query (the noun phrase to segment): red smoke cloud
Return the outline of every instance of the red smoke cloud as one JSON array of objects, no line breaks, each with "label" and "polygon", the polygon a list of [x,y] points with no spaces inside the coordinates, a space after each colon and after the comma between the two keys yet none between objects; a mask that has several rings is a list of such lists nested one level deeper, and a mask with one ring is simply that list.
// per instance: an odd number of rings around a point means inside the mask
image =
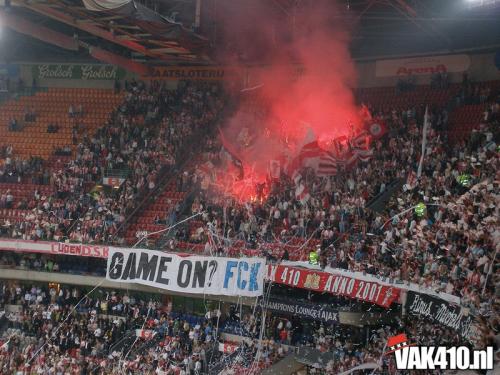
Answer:
[{"label": "red smoke cloud", "polygon": [[[355,104],[352,91],[356,81],[356,71],[349,52],[349,29],[341,23],[337,6],[330,0],[302,0],[298,9],[273,9],[273,1],[242,0],[238,1],[222,1],[221,19],[224,29],[225,42],[239,59],[257,59],[266,63],[262,68],[249,68],[248,87],[260,87],[242,93],[243,99],[235,115],[225,124],[223,129],[245,166],[246,173],[251,170],[258,180],[264,180],[267,173],[269,160],[279,159],[285,154],[293,156],[312,133],[321,141],[349,134],[353,127],[359,127],[359,111]],[[226,58],[227,64],[234,65],[234,58]],[[242,134],[247,127],[250,135],[245,138]]]}]

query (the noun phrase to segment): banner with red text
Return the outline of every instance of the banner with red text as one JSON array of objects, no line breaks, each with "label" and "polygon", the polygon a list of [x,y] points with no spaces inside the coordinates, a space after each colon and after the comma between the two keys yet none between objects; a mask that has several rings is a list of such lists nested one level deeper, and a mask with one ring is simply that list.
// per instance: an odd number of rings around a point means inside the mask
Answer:
[{"label": "banner with red text", "polygon": [[36,241],[12,239],[0,239],[0,250],[31,253],[41,253],[59,255],[69,255],[87,257],[108,258],[109,247],[102,245],[79,244],[73,243],[54,242],[44,241]]},{"label": "banner with red text", "polygon": [[376,304],[387,308],[394,302],[398,302],[401,290],[398,288],[377,283],[336,274],[320,271],[280,265],[276,266],[268,265],[268,280],[280,284],[286,285],[291,287],[311,290],[361,300],[361,301]]}]

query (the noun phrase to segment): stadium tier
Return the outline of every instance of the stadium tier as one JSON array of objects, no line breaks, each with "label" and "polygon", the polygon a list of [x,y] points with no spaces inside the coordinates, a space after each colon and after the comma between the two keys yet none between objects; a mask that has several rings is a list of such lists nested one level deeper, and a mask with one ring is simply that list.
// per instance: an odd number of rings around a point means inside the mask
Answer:
[{"label": "stadium tier", "polygon": [[[237,257],[264,256],[271,265],[283,264],[266,275],[279,289],[320,291],[394,310],[404,304],[408,310],[405,331],[414,333],[412,306],[404,299],[439,300],[482,314],[495,284],[488,268],[494,252],[494,213],[497,182],[493,180],[497,158],[492,127],[498,119],[494,104],[497,82],[486,82],[491,92],[485,99],[471,97],[446,110],[441,101],[426,101],[392,110],[377,109],[369,100],[378,89],[357,92],[376,121],[383,125],[385,134],[374,136],[375,148],[369,159],[360,161],[328,178],[315,177],[312,170],[302,172],[310,193],[305,203],[296,195],[295,182],[283,173],[270,181],[269,193],[246,202],[226,189],[218,189],[220,168],[229,151],[220,154],[221,140],[202,141],[196,150],[187,145],[181,150],[193,155],[189,161],[175,160],[182,141],[168,131],[175,120],[181,133],[189,111],[193,111],[193,93],[202,98],[216,86],[191,86],[171,92],[156,88],[154,100],[172,97],[169,110],[149,120],[140,99],[148,86],[140,84],[126,93],[110,113],[105,125],[80,138],[73,155],[67,155],[54,166],[55,154],[23,170],[21,155],[11,154],[3,169],[16,177],[1,183],[0,222],[3,267],[62,275],[53,279],[65,283],[64,275],[105,275],[109,244],[145,247],[174,252]],[[102,307],[135,317],[123,327],[104,322],[99,335],[111,335],[103,347],[94,331],[93,340],[79,338],[58,348],[68,355],[61,358],[69,369],[77,358],[104,370],[120,364],[119,338],[139,328],[141,344],[134,350],[145,352],[142,335],[154,335],[163,352],[173,354],[169,345],[178,337],[190,353],[186,366],[202,366],[205,371],[253,371],[257,373],[285,358],[290,345],[314,345],[319,352],[328,352],[344,337],[332,338],[322,325],[314,327],[279,315],[268,323],[266,337],[272,340],[265,350],[265,358],[254,362],[258,347],[227,343],[235,337],[255,337],[256,323],[250,309],[242,316],[230,311],[222,318],[220,336],[225,365],[196,357],[213,345],[214,336],[202,337],[202,345],[191,337],[206,331],[189,322],[187,341],[171,327],[185,323],[172,311],[166,313],[160,300],[154,309],[158,322],[141,329],[140,322],[153,313],[144,301],[138,305],[117,303],[116,294],[107,294],[96,313],[106,314]],[[78,294],[73,299],[50,302],[51,291],[39,287],[15,294],[23,300],[13,301],[4,286],[4,306],[23,302],[23,312],[9,311],[4,338],[21,337],[19,345],[28,347],[35,328],[25,328],[21,323],[58,306],[67,309],[83,293],[73,287],[72,294],[61,289],[59,296]],[[407,145],[420,138],[423,124],[428,121],[430,154],[419,180],[407,158],[418,159]],[[334,372],[377,359],[383,348],[382,344],[353,355],[337,353],[344,360],[329,359]],[[486,327],[483,323],[455,333],[444,323],[442,341],[460,343]],[[388,202],[381,213],[368,209],[395,179],[403,180],[403,186]],[[103,188],[103,172],[112,170],[123,179],[118,186]],[[431,202],[421,215],[416,211],[400,218],[396,213],[405,207],[417,206],[420,201]],[[82,351],[82,343],[103,353],[117,353],[99,364],[96,353]],[[218,121],[198,129],[201,139],[210,140]],[[479,198],[484,206],[465,222],[460,220]],[[454,93],[422,95],[426,98],[446,97],[448,102],[458,100],[459,86]],[[139,363],[128,360],[121,364],[131,372],[143,368]],[[458,129],[464,137],[455,137],[456,145],[447,146],[448,135]],[[385,332],[374,332],[379,341],[400,329],[387,327]],[[342,278],[355,281],[356,288],[351,291],[342,288]],[[88,319],[89,307],[79,308],[75,318]],[[284,299],[278,295],[277,306],[303,302]],[[388,295],[384,279],[396,281]],[[201,327],[217,323],[199,317]],[[467,223],[470,237],[464,237],[460,228]],[[337,287],[327,283],[329,276],[339,280]],[[305,327],[319,331],[314,335],[305,334]],[[421,248],[433,249],[424,256],[418,255]],[[231,157],[223,170],[231,174]],[[138,118],[142,120],[134,129],[128,126]],[[371,173],[383,170],[387,171],[375,179]],[[419,334],[436,327],[424,325]],[[444,180],[433,171],[439,167]],[[92,306],[95,302],[84,300],[85,306]],[[179,370],[183,366],[162,364]],[[92,172],[92,162],[101,169]],[[468,175],[466,184],[458,177]],[[133,350],[127,357],[140,356]],[[421,93],[435,90],[426,86]],[[87,247],[70,243],[90,243]],[[469,159],[471,165],[460,165]]]}]

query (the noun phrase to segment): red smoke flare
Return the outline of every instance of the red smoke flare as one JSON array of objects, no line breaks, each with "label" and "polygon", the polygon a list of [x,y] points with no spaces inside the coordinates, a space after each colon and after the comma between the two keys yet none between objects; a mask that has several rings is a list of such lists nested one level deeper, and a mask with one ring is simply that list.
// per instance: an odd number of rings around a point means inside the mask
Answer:
[{"label": "red smoke flare", "polygon": [[[244,90],[242,101],[234,116],[224,125],[223,130],[245,167],[245,172],[252,171],[245,177],[263,183],[268,173],[269,160],[283,160],[284,156],[293,157],[303,144],[316,138],[323,144],[336,137],[349,135],[361,122],[358,109],[355,104],[352,91],[356,81],[355,68],[349,52],[349,29],[340,23],[339,11],[333,1],[315,0],[302,0],[298,9],[290,9],[289,13],[294,12],[293,20],[283,12],[270,9],[272,2],[223,0],[219,9],[223,16],[217,21],[223,23],[226,44],[233,46],[234,55],[250,57],[259,56],[267,62],[263,67],[250,68],[246,86],[254,89]],[[227,63],[234,64],[234,58]]]}]

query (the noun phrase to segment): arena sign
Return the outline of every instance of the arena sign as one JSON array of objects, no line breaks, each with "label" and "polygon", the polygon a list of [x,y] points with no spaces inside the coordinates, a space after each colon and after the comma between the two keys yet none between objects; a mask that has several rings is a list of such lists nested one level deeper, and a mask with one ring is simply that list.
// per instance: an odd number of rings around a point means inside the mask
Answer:
[{"label": "arena sign", "polygon": [[280,284],[286,285],[291,287],[312,290],[324,293],[329,293],[379,305],[387,308],[394,302],[398,302],[401,290],[395,287],[350,277],[333,273],[281,265],[275,266],[270,265],[268,268],[268,280]]},{"label": "arena sign", "polygon": [[106,278],[111,281],[118,282],[131,282],[166,290],[187,293],[235,296],[256,297],[263,294],[265,267],[265,258],[235,258],[192,256],[184,257],[174,254],[142,249],[132,249],[110,248],[108,257]]},{"label": "arena sign", "polygon": [[470,58],[468,55],[461,54],[457,55],[430,56],[407,58],[403,59],[377,60],[375,70],[376,77],[390,77],[412,75],[430,75],[436,73],[454,73],[466,71],[470,65]]},{"label": "arena sign", "polygon": [[108,256],[109,247],[105,246],[75,243],[40,241],[21,240],[13,239],[0,239],[0,250],[30,253],[37,253],[75,256],[86,257],[107,258]]},{"label": "arena sign", "polygon": [[80,65],[76,64],[40,64],[38,65],[32,65],[32,73],[34,78],[39,79],[68,79],[91,80],[110,80],[123,79],[125,76],[125,70],[113,65],[85,64]]}]

